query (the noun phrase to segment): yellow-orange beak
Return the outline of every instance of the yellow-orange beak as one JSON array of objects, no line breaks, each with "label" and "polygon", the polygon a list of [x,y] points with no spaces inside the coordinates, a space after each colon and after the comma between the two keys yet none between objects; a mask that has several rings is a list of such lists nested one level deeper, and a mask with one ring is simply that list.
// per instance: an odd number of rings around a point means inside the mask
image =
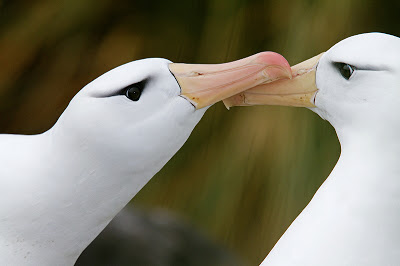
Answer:
[{"label": "yellow-orange beak", "polygon": [[318,90],[315,83],[316,67],[320,58],[324,54],[322,53],[314,57],[296,65],[291,68],[293,78],[291,79],[280,80],[275,82],[259,85],[224,100],[224,103],[227,108],[234,106],[268,105],[278,105],[304,107],[315,107],[313,102],[315,94]]},{"label": "yellow-orange beak", "polygon": [[208,106],[237,94],[258,85],[267,83],[281,79],[290,79],[293,75],[289,64],[283,56],[273,52],[262,52],[243,59],[228,63],[220,64],[191,64],[171,63],[168,67],[175,77],[181,88],[181,96],[185,98],[193,104],[198,109]]}]

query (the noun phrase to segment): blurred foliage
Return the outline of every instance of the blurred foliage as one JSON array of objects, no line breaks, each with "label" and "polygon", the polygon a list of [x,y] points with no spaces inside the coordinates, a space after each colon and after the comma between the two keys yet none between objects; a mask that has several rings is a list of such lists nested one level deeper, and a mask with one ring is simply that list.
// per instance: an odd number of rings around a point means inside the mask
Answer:
[{"label": "blurred foliage", "polygon": [[243,266],[243,262],[231,253],[217,245],[202,235],[202,233],[184,223],[182,218],[171,216],[170,212],[163,210],[150,210],[142,211],[136,208],[129,207],[122,210],[110,223],[94,241],[89,245],[81,255],[74,266],[86,266],[90,265],[101,266],[190,266],[203,266],[207,265],[218,266]]},{"label": "blurred foliage", "polygon": [[[0,7],[0,132],[30,134],[43,132],[53,125],[74,94],[93,79],[108,70],[128,61],[149,57],[164,57],[176,62],[211,63],[231,61],[265,50],[280,52],[293,64],[326,50],[345,37],[364,32],[377,31],[400,35],[400,29],[397,24],[400,1],[344,0],[306,0],[302,1],[280,0],[236,0],[134,1],[88,0],[40,1],[2,0]],[[310,111],[298,108],[270,107],[234,108],[228,112],[220,103],[210,108],[185,145],[160,173],[156,175],[131,203],[146,208],[163,207],[184,216],[192,223],[208,232],[213,239],[230,248],[254,266],[261,262],[291,222],[305,206],[332,169],[339,155],[340,149],[333,128]]]}]

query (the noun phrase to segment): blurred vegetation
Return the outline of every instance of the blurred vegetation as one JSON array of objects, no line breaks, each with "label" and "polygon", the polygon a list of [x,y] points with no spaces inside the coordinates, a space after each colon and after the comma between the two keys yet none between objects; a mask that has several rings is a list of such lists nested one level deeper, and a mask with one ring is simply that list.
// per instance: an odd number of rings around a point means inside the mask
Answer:
[{"label": "blurred vegetation", "polygon": [[[400,36],[398,24],[399,1],[345,0],[306,0],[302,1],[280,0],[243,0],[127,1],[95,0],[39,1],[2,0],[0,7],[0,132],[30,134],[43,132],[53,125],[72,97],[85,85],[106,71],[128,61],[149,57],[164,57],[176,62],[216,63],[234,60],[265,50],[280,52],[293,64],[326,50],[345,37],[364,32],[379,31]],[[132,203],[143,208],[164,208],[180,214],[221,244],[226,246],[253,265],[259,264],[292,221],[305,206],[332,169],[339,155],[340,149],[333,128],[307,109],[276,107],[233,108],[229,112],[220,103],[210,108],[185,145],[167,165],[137,196]]]}]

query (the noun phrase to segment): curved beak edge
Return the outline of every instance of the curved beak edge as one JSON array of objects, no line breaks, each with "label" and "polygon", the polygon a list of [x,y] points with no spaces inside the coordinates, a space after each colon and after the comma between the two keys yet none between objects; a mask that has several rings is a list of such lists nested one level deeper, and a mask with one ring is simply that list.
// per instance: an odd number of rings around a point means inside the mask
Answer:
[{"label": "curved beak edge", "polygon": [[283,56],[273,52],[262,52],[243,59],[228,63],[218,64],[189,64],[173,63],[169,64],[169,69],[176,79],[181,89],[181,96],[185,98],[193,104],[198,109],[208,106],[225,99],[230,99],[256,86],[273,82],[277,80],[292,78],[292,71],[288,62]]}]

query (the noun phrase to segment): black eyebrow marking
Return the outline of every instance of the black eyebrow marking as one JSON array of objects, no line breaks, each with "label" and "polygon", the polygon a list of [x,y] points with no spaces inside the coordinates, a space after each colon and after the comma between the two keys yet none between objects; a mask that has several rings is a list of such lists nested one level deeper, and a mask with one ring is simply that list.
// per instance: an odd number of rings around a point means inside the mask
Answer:
[{"label": "black eyebrow marking", "polygon": [[134,85],[138,87],[141,91],[142,92],[143,92],[145,87],[148,82],[148,78],[147,78],[143,80],[126,86],[118,91],[118,92],[113,95],[107,96],[109,97],[123,95],[125,95],[126,91],[127,88]]},{"label": "black eyebrow marking", "polygon": [[135,85],[137,86],[143,91],[150,79],[150,77],[147,77],[143,79],[143,80],[129,84],[123,87],[111,89],[109,91],[95,92],[91,92],[90,95],[91,97],[96,98],[105,98],[118,96],[125,95],[126,89],[131,86]]},{"label": "black eyebrow marking", "polygon": [[385,65],[381,65],[363,64],[354,64],[341,61],[333,61],[331,62],[334,67],[337,68],[337,66],[343,64],[347,64],[355,68],[355,70],[368,71],[388,71],[391,69],[387,66]]}]

